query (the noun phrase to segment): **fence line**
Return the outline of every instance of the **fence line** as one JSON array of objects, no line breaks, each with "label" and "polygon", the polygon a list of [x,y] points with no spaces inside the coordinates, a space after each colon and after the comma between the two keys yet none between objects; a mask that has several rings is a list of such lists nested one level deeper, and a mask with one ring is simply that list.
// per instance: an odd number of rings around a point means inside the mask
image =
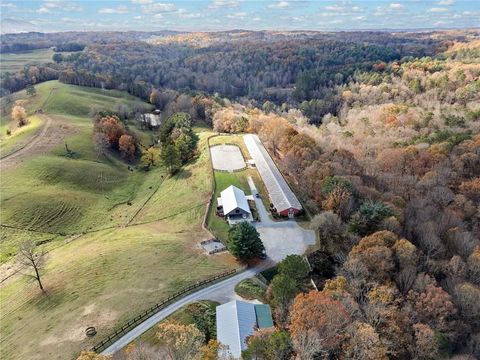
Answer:
[{"label": "fence line", "polygon": [[217,280],[225,278],[236,273],[236,268],[213,276],[207,279],[195,283],[184,288],[170,296],[162,300],[161,302],[154,305],[136,317],[127,322],[121,327],[109,335],[103,340],[91,348],[91,350],[97,353],[101,353],[103,351],[116,340],[117,340],[141,323],[170,304],[174,300],[176,300],[186,294],[205,285],[213,282]]}]

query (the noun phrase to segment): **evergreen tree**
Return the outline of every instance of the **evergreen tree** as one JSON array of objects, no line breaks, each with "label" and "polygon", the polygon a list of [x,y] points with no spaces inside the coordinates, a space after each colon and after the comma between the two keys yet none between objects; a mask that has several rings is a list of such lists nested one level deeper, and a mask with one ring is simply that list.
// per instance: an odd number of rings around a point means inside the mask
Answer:
[{"label": "evergreen tree", "polygon": [[161,154],[161,159],[163,164],[168,170],[170,174],[171,175],[175,174],[180,168],[181,166],[181,162],[180,155],[177,149],[174,145],[169,144],[164,147]]},{"label": "evergreen tree", "polygon": [[260,256],[264,250],[264,246],[256,229],[252,225],[247,222],[242,222],[229,229],[227,247],[232,255],[241,260],[248,260]]}]

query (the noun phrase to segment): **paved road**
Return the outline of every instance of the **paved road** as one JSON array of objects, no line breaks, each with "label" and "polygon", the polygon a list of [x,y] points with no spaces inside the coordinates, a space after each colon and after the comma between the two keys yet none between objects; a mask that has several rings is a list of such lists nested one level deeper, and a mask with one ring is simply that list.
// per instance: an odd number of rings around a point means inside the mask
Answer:
[{"label": "paved road", "polygon": [[234,290],[235,285],[239,282],[252,276],[266,268],[273,265],[266,262],[256,267],[248,269],[234,276],[202,289],[183,298],[163,309],[142,323],[118,340],[104,351],[101,353],[105,355],[111,354],[123,348],[153,326],[170,315],[183,306],[191,302],[201,300],[211,300],[223,303],[227,302],[237,297]]}]

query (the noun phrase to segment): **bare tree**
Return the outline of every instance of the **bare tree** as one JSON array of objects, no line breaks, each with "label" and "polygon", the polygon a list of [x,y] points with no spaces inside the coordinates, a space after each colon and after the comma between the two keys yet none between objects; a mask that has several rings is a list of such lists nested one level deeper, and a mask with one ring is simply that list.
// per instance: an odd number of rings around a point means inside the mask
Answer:
[{"label": "bare tree", "polygon": [[46,256],[47,254],[44,250],[38,251],[34,242],[29,239],[21,244],[19,254],[19,263],[28,269],[33,270],[33,275],[30,273],[24,274],[36,280],[42,292],[45,292],[41,279],[41,275],[40,274],[46,261]]}]

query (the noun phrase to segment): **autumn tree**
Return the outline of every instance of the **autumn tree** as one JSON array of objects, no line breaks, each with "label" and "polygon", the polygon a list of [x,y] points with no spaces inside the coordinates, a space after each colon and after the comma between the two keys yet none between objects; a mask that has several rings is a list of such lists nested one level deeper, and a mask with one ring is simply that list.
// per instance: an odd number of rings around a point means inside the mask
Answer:
[{"label": "autumn tree", "polygon": [[409,292],[407,298],[413,306],[416,316],[419,321],[432,327],[433,328],[446,334],[449,333],[454,334],[458,329],[455,328],[455,321],[457,310],[452,298],[445,290],[431,282],[424,285],[420,282],[421,277],[418,277],[413,288]]},{"label": "autumn tree", "polygon": [[160,160],[160,149],[159,149],[155,147],[150,147],[144,151],[143,150],[142,155],[140,160],[142,164],[144,169],[147,171],[151,169],[152,167],[157,165],[157,164]]},{"label": "autumn tree", "polygon": [[433,330],[427,324],[418,323],[413,325],[414,332],[415,336],[415,348],[414,346],[415,359],[435,360],[440,358],[440,353],[438,344],[437,339]]},{"label": "autumn tree", "polygon": [[113,357],[109,356],[100,355],[92,351],[82,351],[78,357],[77,356],[76,360],[111,360],[112,358]]},{"label": "autumn tree", "polygon": [[95,120],[94,127],[94,133],[100,133],[104,135],[104,137],[111,148],[118,149],[119,144],[119,140],[121,136],[126,134],[125,128],[118,118],[119,117],[113,116],[103,116]]},{"label": "autumn tree", "polygon": [[27,115],[26,111],[22,106],[16,105],[12,108],[11,115],[13,120],[17,123],[19,127],[23,126],[27,124]]},{"label": "autumn tree", "polygon": [[347,311],[340,301],[334,299],[322,292],[312,291],[307,294],[300,294],[296,297],[291,310],[291,320],[290,331],[294,347],[298,355],[303,359],[311,359],[317,356],[327,358],[340,350],[342,344],[347,337],[347,327],[351,320]]},{"label": "autumn tree", "polygon": [[229,229],[227,243],[227,248],[232,255],[241,260],[246,261],[260,256],[265,249],[258,232],[250,223],[244,221],[235,225]]},{"label": "autumn tree", "polygon": [[150,104],[151,104],[157,107],[158,109],[159,105],[158,107],[160,100],[160,93],[158,90],[154,89],[153,88],[150,94],[149,99]]},{"label": "autumn tree", "polygon": [[267,329],[261,329],[257,331],[251,336],[247,338],[247,349],[242,352],[242,358],[246,360],[256,359],[269,360],[285,360],[290,359],[293,350],[289,334],[285,331],[279,331],[274,328]]},{"label": "autumn tree", "polygon": [[[395,267],[395,264],[393,258],[393,253],[391,247],[397,238],[395,234],[387,231],[381,231],[361,239],[358,244],[353,247],[349,254],[347,261],[344,265],[344,269],[353,277],[359,277],[360,273],[365,276],[366,280],[383,281],[389,279],[391,274]],[[353,270],[352,265],[357,263],[360,266],[364,267],[365,271],[360,272]]]},{"label": "autumn tree", "polygon": [[455,299],[461,311],[464,318],[469,320],[473,324],[480,324],[480,302],[478,301],[480,298],[480,288],[471,283],[463,282],[455,286]]},{"label": "autumn tree", "polygon": [[119,149],[121,154],[124,158],[128,160],[132,160],[134,158],[136,149],[134,137],[130,135],[124,134],[119,139]]},{"label": "autumn tree", "polygon": [[167,321],[161,323],[158,327],[156,335],[160,345],[166,350],[167,355],[170,360],[189,359],[193,359],[197,356],[204,341],[204,336],[193,324],[183,325],[171,321]]},{"label": "autumn tree", "polygon": [[361,360],[365,359],[378,360],[386,360],[390,357],[387,356],[387,350],[380,339],[379,335],[371,325],[364,323],[355,323],[353,327],[350,330],[350,340],[347,346],[346,353],[349,359]]},{"label": "autumn tree", "polygon": [[200,349],[199,354],[199,359],[202,360],[219,360],[219,353],[226,350],[223,345],[216,340],[214,339],[210,339],[207,344],[203,345]]},{"label": "autumn tree", "polygon": [[272,150],[274,155],[277,155],[283,136],[286,130],[290,126],[286,120],[282,118],[278,117],[274,117],[265,122],[260,132],[260,135],[265,142],[267,146]]},{"label": "autumn tree", "polygon": [[468,258],[467,262],[468,272],[470,279],[478,285],[480,284],[480,247],[477,247]]},{"label": "autumn tree", "polygon": [[33,241],[30,240],[23,242],[20,246],[18,258],[20,265],[28,269],[34,273],[26,273],[27,276],[36,280],[41,291],[45,292],[42,282],[41,278],[41,274],[46,262],[47,254],[43,249],[39,251]]}]

